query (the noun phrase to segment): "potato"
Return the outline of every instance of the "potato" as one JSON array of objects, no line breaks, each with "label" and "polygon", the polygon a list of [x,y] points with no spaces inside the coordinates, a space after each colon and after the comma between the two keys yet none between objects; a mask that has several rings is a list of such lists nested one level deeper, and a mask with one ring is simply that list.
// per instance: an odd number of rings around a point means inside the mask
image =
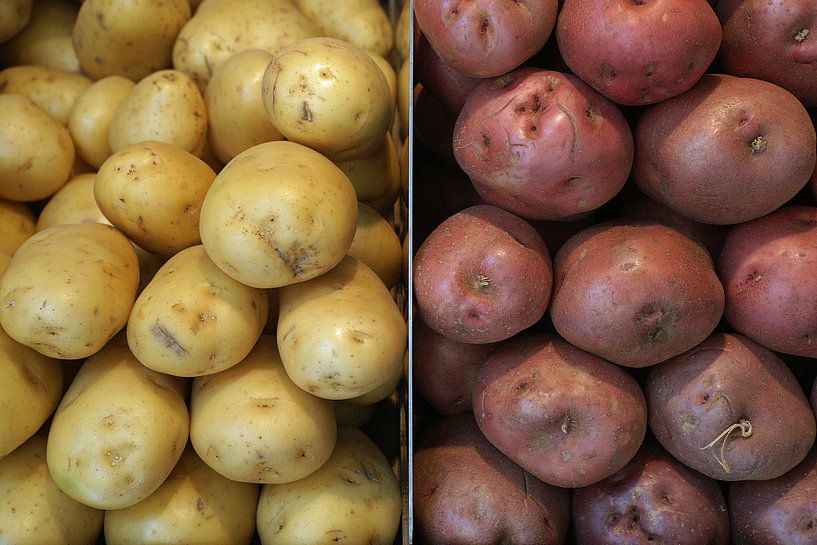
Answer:
[{"label": "potato", "polygon": [[414,65],[415,69],[414,81],[420,83],[438,99],[453,115],[457,115],[461,110],[471,91],[481,82],[482,78],[471,77],[456,71],[446,64],[429,43],[425,35],[420,34],[416,40]]},{"label": "potato", "polygon": [[75,155],[73,143],[66,128],[28,98],[20,95],[8,95],[0,94],[0,198],[9,200],[29,202],[47,198],[58,190],[68,179]]},{"label": "potato", "polygon": [[268,298],[264,290],[245,286],[223,273],[207,256],[202,246],[198,245],[180,251],[166,262],[138,297],[131,311],[127,329],[128,344],[136,357],[142,364],[156,371],[173,375],[190,377],[216,373],[237,364],[247,356],[260,336],[267,318]]},{"label": "potato", "polygon": [[280,303],[277,337],[282,361],[293,382],[310,393],[328,399],[346,399],[363,395],[381,386],[388,381],[401,369],[407,338],[407,324],[385,285],[366,264],[348,255],[333,269],[314,279],[282,287],[279,291]]},{"label": "potato", "polygon": [[94,197],[93,189],[96,175],[95,173],[86,173],[73,177],[56,193],[48,200],[37,218],[36,231],[41,231],[47,228],[65,224],[96,223],[111,224],[99,208]]},{"label": "potato", "polygon": [[11,256],[8,255],[4,253],[0,253],[0,276],[1,278],[7,268],[11,260]]},{"label": "potato", "polygon": [[200,223],[201,240],[210,258],[223,270],[238,281],[253,287],[270,288],[307,280],[324,273],[336,265],[346,253],[353,239],[356,225],[357,205],[354,188],[345,175],[329,160],[307,147],[289,141],[275,141],[255,146],[239,154],[218,174],[202,204]]},{"label": "potato", "polygon": [[95,178],[94,195],[100,209],[108,220],[137,244],[147,250],[161,255],[172,255],[183,249],[200,243],[199,224],[200,209],[205,196],[215,177],[215,172],[199,158],[179,147],[158,141],[144,141],[123,148],[113,154],[103,163]]},{"label": "potato", "polygon": [[398,97],[397,90],[397,74],[395,68],[387,58],[381,55],[368,51],[366,52],[372,60],[378,65],[383,72],[389,86],[393,107],[397,107],[397,101]]},{"label": "potato", "polygon": [[398,198],[400,189],[400,170],[398,153],[393,138],[390,133],[385,133],[380,144],[369,154],[359,158],[347,160],[335,160],[334,162],[346,175],[354,186],[358,201],[367,204],[386,217],[392,210],[394,203]]},{"label": "potato", "polygon": [[198,156],[202,155],[207,129],[207,114],[204,99],[190,78],[179,70],[161,70],[151,74],[140,80],[118,106],[111,120],[109,131],[109,144],[112,151],[117,152],[131,145],[148,140],[158,141],[177,146],[188,152]]},{"label": "potato", "polygon": [[45,356],[16,342],[0,328],[0,407],[0,459],[9,454],[35,433],[55,410],[62,394],[63,382],[63,370],[60,362]]},{"label": "potato", "polygon": [[257,528],[262,545],[292,545],[306,543],[317,545],[332,545],[341,541],[350,545],[389,545],[394,542],[400,522],[401,496],[398,482],[386,458],[376,445],[362,432],[354,428],[339,428],[337,444],[328,461],[319,469],[310,475],[297,481],[285,484],[268,484],[262,487],[257,512]]},{"label": "potato", "polygon": [[346,42],[332,38],[318,37],[300,40],[277,52],[264,74],[262,82],[262,95],[265,109],[274,126],[288,139],[310,147],[333,159],[347,159],[365,156],[382,143],[382,138],[391,125],[393,109],[388,83],[382,71],[364,51]]},{"label": "potato", "polygon": [[36,65],[54,68],[76,73],[81,71],[73,45],[72,32],[78,9],[77,3],[67,0],[36,0],[28,24],[0,48],[0,63],[6,66],[23,65]]},{"label": "potato", "polygon": [[354,238],[348,251],[349,255],[362,261],[372,269],[387,287],[396,286],[402,277],[402,251],[400,241],[394,229],[385,218],[376,211],[363,203],[359,203],[358,207],[357,226]]},{"label": "potato", "polygon": [[400,67],[398,73],[398,100],[397,104],[399,117],[400,134],[401,138],[407,138],[409,131],[410,103],[412,95],[411,74],[411,62],[405,61]]},{"label": "potato", "polygon": [[36,219],[32,210],[26,204],[0,199],[0,252],[10,256],[14,254],[17,248],[30,236],[34,233],[36,224]]},{"label": "potato", "polygon": [[409,59],[412,41],[412,23],[413,15],[412,2],[401,2],[401,6],[397,21],[395,24],[394,34],[395,48],[402,64]]},{"label": "potato", "polygon": [[321,35],[339,39],[351,43],[361,49],[383,56],[390,54],[394,42],[394,32],[389,17],[379,0],[348,0],[341,2],[330,0],[292,0],[295,6],[317,25]]},{"label": "potato", "polygon": [[83,75],[52,68],[33,65],[19,65],[0,71],[0,92],[7,94],[17,94],[26,96],[43,109],[63,125],[67,125],[71,110],[78,97],[92,84],[91,80]]},{"label": "potato", "polygon": [[122,509],[106,511],[104,523],[106,545],[143,545],[177,543],[194,543],[198,545],[250,545],[255,529],[255,513],[259,492],[258,485],[232,481],[220,475],[200,460],[192,448],[188,447],[169,476],[155,492],[137,504]]},{"label": "potato", "polygon": [[95,80],[114,75],[122,76],[135,81],[143,78],[156,71],[170,67],[172,50],[178,33],[191,16],[190,4],[185,0],[85,0],[79,10],[73,31],[73,43],[82,70]]},{"label": "potato", "polygon": [[112,153],[109,141],[109,131],[113,117],[119,105],[135,86],[134,82],[121,76],[109,76],[95,82],[77,97],[69,116],[67,125],[75,146],[77,154],[90,165],[97,170]]},{"label": "potato", "polygon": [[101,509],[120,509],[138,503],[154,492],[166,479],[181,456],[188,438],[189,418],[184,399],[185,383],[180,379],[157,373],[141,365],[130,352],[123,338],[119,336],[86,361],[69,387],[54,415],[48,436],[47,459],[49,469],[57,485],[68,495],[84,504]]},{"label": "potato", "polygon": [[250,354],[240,363],[219,373],[194,379],[191,397],[191,442],[199,456],[214,470],[231,480],[256,483],[285,483],[304,478],[321,467],[331,454],[336,441],[337,429],[331,402],[316,397],[297,387],[286,374],[273,337],[262,336]]},{"label": "potato", "polygon": [[283,139],[281,133],[277,130],[269,119],[264,108],[261,93],[261,81],[266,68],[273,58],[270,52],[262,50],[252,49],[239,52],[220,63],[215,69],[204,93],[209,121],[209,139],[216,157],[225,164],[242,151],[261,143]]},{"label": "potato", "polygon": [[130,242],[114,228],[104,224],[78,224],[53,227],[36,233],[17,250],[8,268],[0,280],[0,325],[15,340],[47,356],[62,359],[84,358],[98,351],[125,325],[135,298],[139,279],[137,256]]},{"label": "potato", "polygon": [[8,41],[23,29],[30,19],[32,8],[32,0],[8,0],[0,4],[0,43]]},{"label": "potato", "polygon": [[49,472],[46,460],[46,436],[36,435],[0,461],[0,539],[4,543],[19,545],[94,545],[102,529],[104,512],[82,504],[66,495],[58,488]]}]

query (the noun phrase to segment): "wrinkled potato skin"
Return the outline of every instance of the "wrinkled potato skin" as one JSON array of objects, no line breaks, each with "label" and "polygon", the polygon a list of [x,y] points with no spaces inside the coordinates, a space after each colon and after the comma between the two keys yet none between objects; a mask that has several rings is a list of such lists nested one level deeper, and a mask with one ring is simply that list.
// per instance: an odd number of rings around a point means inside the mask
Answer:
[{"label": "wrinkled potato skin", "polygon": [[385,218],[372,208],[360,202],[358,206],[358,220],[355,235],[347,254],[361,260],[375,272],[386,286],[390,288],[398,283],[402,276],[402,250],[400,241],[394,229]]},{"label": "wrinkled potato skin", "polygon": [[70,0],[37,0],[35,9],[33,9],[28,24],[10,40],[0,47],[0,63],[6,66],[23,65],[29,64],[55,68],[76,73],[82,72],[73,45],[72,33],[78,10],[78,4]]},{"label": "wrinkled potato skin", "polygon": [[383,56],[389,55],[394,43],[394,33],[391,23],[383,5],[377,0],[348,0],[341,2],[333,0],[292,0],[295,6],[317,25],[322,35],[331,37],[350,42],[361,49]]},{"label": "wrinkled potato skin", "polygon": [[37,232],[57,225],[87,223],[101,223],[111,225],[99,208],[94,197],[93,189],[96,175],[95,173],[86,173],[73,177],[56,193],[49,199],[37,218],[36,228]]},{"label": "wrinkled potato skin", "polygon": [[83,75],[52,68],[33,65],[19,65],[0,70],[0,92],[7,94],[17,94],[26,96],[43,109],[55,119],[63,125],[67,125],[70,113],[78,97],[92,84],[92,80]]},{"label": "wrinkled potato skin", "polygon": [[30,236],[34,233],[36,224],[36,219],[32,210],[24,204],[0,199],[0,252],[12,256],[20,245]]}]

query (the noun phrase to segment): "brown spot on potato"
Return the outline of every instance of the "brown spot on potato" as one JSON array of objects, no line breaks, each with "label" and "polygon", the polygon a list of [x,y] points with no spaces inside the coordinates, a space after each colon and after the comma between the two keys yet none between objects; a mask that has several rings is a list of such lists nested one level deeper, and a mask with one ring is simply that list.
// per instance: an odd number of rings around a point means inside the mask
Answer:
[{"label": "brown spot on potato", "polygon": [[6,80],[0,80],[0,93],[2,93],[6,87],[8,83],[8,81]]},{"label": "brown spot on potato", "polygon": [[306,122],[313,122],[313,113],[310,108],[308,103],[304,100],[302,103],[301,115],[301,119]]},{"label": "brown spot on potato", "polygon": [[759,135],[753,139],[751,143],[751,147],[752,155],[757,155],[765,152],[768,146],[768,141],[763,135]]}]

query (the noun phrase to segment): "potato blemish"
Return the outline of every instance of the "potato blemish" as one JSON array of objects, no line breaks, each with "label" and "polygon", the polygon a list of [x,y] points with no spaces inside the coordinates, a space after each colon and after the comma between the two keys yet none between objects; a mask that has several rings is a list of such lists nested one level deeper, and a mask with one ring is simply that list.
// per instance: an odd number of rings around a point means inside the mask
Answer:
[{"label": "potato blemish", "polygon": [[170,332],[167,328],[162,325],[157,321],[150,329],[151,332],[157,340],[159,342],[164,346],[171,349],[179,356],[185,356],[189,353]]}]

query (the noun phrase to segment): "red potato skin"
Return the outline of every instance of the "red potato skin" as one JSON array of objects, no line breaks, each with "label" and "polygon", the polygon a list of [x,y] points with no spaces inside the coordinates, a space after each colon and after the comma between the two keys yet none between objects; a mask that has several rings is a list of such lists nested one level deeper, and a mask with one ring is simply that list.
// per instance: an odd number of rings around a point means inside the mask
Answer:
[{"label": "red potato skin", "polygon": [[634,379],[621,368],[576,348],[554,334],[540,333],[518,336],[506,342],[493,353],[478,374],[474,389],[474,414],[483,433],[499,450],[542,481],[565,488],[585,487],[608,477],[623,467],[637,452],[644,438],[646,429],[646,406],[642,391]]},{"label": "red potato skin", "polygon": [[485,201],[532,220],[571,220],[595,210],[613,198],[625,184],[630,173],[634,154],[632,131],[618,108],[577,78],[569,74],[535,68],[523,67],[496,79],[483,81],[469,96],[456,121],[453,137],[453,152],[458,163]]},{"label": "red potato skin", "polygon": [[733,75],[760,79],[774,83],[790,91],[808,107],[817,106],[817,4],[812,0],[721,0],[716,3],[716,11],[722,25],[723,38],[718,58],[725,71]]},{"label": "red potato skin", "polygon": [[552,266],[547,247],[533,227],[523,219],[501,209],[488,205],[476,205],[455,214],[441,223],[422,244],[415,255],[413,265],[414,280],[413,284],[418,316],[432,329],[454,340],[467,343],[492,343],[506,339],[531,326],[543,316],[549,301],[552,285]]},{"label": "red potato skin", "polygon": [[572,518],[577,537],[576,545],[651,545],[655,543],[678,545],[729,545],[729,517],[725,499],[717,482],[681,464],[652,441],[645,443],[634,458],[623,469],[599,483],[575,490],[572,497]]},{"label": "red potato skin", "polygon": [[817,542],[817,455],[817,449],[812,449],[806,459],[796,467],[780,477],[770,480],[732,483],[729,488],[729,509],[733,528],[732,545],[812,545]]},{"label": "red potato skin", "polygon": [[817,268],[817,208],[809,206],[787,206],[759,219],[733,227],[725,240],[718,264],[718,272],[724,287],[726,299],[724,317],[734,330],[777,352],[813,358],[817,357],[817,283],[815,275]]},{"label": "red potato skin", "polygon": [[553,30],[558,12],[558,0],[414,0],[414,11],[417,24],[439,56],[453,69],[471,77],[484,78],[499,76],[516,68],[542,48]]},{"label": "red potato skin", "polygon": [[714,224],[735,224],[751,220],[772,212],[795,196],[808,182],[817,161],[817,137],[808,113],[799,101],[785,89],[764,81],[721,74],[707,74],[688,92],[647,109],[639,118],[635,131],[636,153],[632,176],[636,184],[646,195],[695,221]]},{"label": "red potato skin", "polygon": [[[761,480],[777,478],[792,469],[805,458],[815,441],[815,416],[802,389],[793,374],[776,354],[741,335],[730,333],[718,333],[686,353],[650,369],[645,388],[649,410],[649,427],[664,448],[679,461],[709,477],[724,481]],[[752,424],[751,434],[745,438],[738,428],[711,447],[704,448],[733,425],[745,419]],[[718,459],[726,463],[729,471],[720,465]]]},{"label": "red potato skin", "polygon": [[475,78],[461,73],[451,68],[436,52],[431,46],[424,34],[420,33],[415,42],[415,59],[414,63],[415,75],[415,81],[420,83],[433,94],[454,116],[458,115],[471,91],[481,82],[481,78]]},{"label": "red potato skin", "polygon": [[704,248],[678,231],[655,222],[621,219],[597,224],[576,234],[561,247],[554,261],[554,285],[550,313],[556,331],[575,346],[617,364],[629,367],[644,367],[656,364],[692,348],[709,336],[721,320],[724,303],[723,289],[717,277],[710,256]]},{"label": "red potato skin", "polygon": [[500,452],[483,436],[470,414],[437,419],[426,429],[414,458],[415,520],[424,545],[498,545],[506,543],[534,545],[563,545],[569,526],[569,491],[540,482]]}]

